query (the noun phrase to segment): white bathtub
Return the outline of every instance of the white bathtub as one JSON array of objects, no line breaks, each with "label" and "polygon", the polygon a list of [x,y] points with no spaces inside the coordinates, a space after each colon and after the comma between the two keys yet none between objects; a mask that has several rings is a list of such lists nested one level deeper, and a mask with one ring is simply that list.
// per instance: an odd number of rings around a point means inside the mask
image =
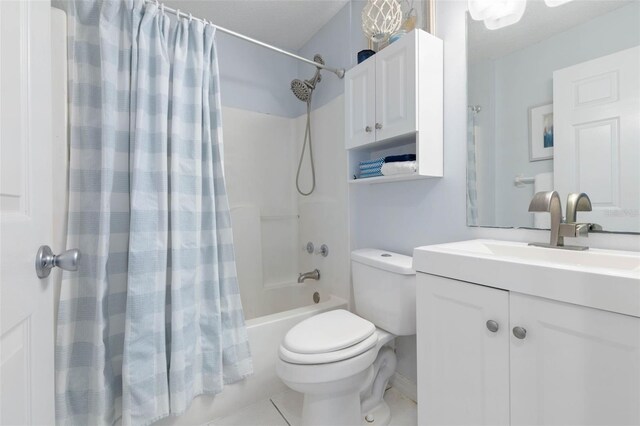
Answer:
[{"label": "white bathtub", "polygon": [[195,399],[186,413],[178,417],[169,417],[154,424],[155,426],[166,425],[202,425],[216,418],[226,416],[241,408],[285,390],[285,386],[276,375],[275,366],[278,348],[287,331],[294,325],[303,320],[319,313],[335,309],[347,308],[347,301],[332,296],[327,301],[283,312],[252,319],[247,321],[248,333],[252,354],[254,369],[254,375],[241,382],[227,386],[221,393],[215,396],[200,396]]}]

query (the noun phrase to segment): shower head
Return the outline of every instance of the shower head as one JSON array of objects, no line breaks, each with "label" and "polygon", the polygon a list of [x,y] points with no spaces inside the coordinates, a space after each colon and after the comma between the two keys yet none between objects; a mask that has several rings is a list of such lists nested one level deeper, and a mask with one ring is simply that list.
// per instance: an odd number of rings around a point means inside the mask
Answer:
[{"label": "shower head", "polygon": [[314,88],[310,86],[307,81],[303,81],[299,79],[294,79],[291,83],[291,89],[294,95],[300,100],[306,103],[309,99]]},{"label": "shower head", "polygon": [[[294,79],[291,83],[291,89],[295,96],[300,100],[304,102],[308,102],[311,98],[312,93],[315,88],[316,84],[321,81],[321,75],[320,73],[321,69],[317,67],[314,77],[308,80],[303,81],[299,79]],[[314,62],[324,65],[325,64],[323,58],[318,53],[314,57]]]}]

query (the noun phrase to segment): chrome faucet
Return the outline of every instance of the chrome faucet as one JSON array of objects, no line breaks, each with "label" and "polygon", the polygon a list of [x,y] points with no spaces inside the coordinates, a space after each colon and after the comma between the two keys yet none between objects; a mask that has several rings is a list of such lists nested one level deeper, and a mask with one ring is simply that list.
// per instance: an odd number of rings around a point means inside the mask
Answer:
[{"label": "chrome faucet", "polygon": [[537,192],[532,199],[529,208],[529,212],[549,212],[551,216],[550,239],[550,244],[530,243],[530,245],[536,246],[574,250],[588,250],[587,246],[573,246],[564,244],[564,237],[588,237],[589,231],[602,229],[599,225],[586,223],[576,223],[576,217],[577,211],[591,211],[592,208],[590,198],[584,193],[573,193],[569,195],[567,202],[567,216],[566,221],[563,221],[561,202],[557,191]]},{"label": "chrome faucet", "polygon": [[531,212],[549,212],[551,216],[550,239],[549,246],[553,247],[564,246],[564,237],[560,235],[560,225],[562,222],[562,208],[560,198],[557,191],[549,191],[547,192],[539,192],[535,194],[530,203],[528,211]]},{"label": "chrome faucet", "polygon": [[299,283],[303,283],[304,281],[308,279],[319,280],[320,278],[320,271],[317,269],[312,270],[314,271],[299,274],[297,282]]}]

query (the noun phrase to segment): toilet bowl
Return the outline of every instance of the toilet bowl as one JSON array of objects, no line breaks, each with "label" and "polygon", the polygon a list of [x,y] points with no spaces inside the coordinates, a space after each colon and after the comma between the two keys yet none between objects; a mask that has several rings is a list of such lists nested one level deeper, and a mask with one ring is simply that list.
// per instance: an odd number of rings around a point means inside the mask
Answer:
[{"label": "toilet bowl", "polygon": [[278,375],[288,387],[305,395],[301,423],[306,426],[317,425],[356,425],[361,423],[380,425],[388,424],[390,419],[389,411],[382,398],[388,380],[395,370],[396,359],[393,347],[395,336],[415,334],[415,275],[410,257],[374,249],[363,249],[352,252],[352,263],[354,294],[357,315],[345,310],[334,310],[317,315],[299,323],[288,332],[279,348],[279,357],[276,368]]}]

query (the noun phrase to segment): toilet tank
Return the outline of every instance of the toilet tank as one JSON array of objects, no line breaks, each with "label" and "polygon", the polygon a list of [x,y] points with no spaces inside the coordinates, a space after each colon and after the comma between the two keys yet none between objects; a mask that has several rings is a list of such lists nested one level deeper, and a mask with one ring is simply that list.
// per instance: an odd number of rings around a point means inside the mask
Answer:
[{"label": "toilet tank", "polygon": [[358,315],[372,322],[380,328],[399,336],[416,334],[416,274],[412,266],[412,257],[378,249],[360,249],[352,252],[351,257],[355,310]]}]

